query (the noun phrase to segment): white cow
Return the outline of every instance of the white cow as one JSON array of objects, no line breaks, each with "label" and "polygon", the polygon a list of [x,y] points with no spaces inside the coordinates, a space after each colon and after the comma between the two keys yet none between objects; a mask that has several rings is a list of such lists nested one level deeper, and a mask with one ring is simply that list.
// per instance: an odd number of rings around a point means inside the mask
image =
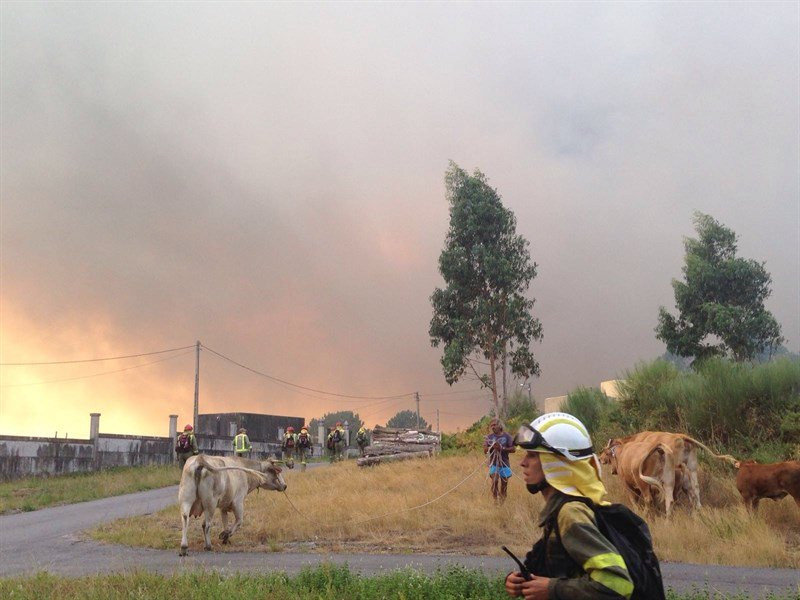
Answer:
[{"label": "white cow", "polygon": [[[220,536],[224,545],[243,522],[245,496],[257,488],[280,491],[284,491],[287,487],[280,470],[272,461],[260,461],[238,458],[199,455],[190,457],[186,462],[182,474],[178,495],[182,521],[182,533],[180,555],[185,556],[188,551],[188,525],[190,516],[198,517],[205,513],[203,528],[205,550],[211,550],[210,530],[213,517],[217,507],[221,510],[222,521],[224,529]],[[227,523],[227,518],[230,511],[234,512],[235,522],[229,530]]]}]

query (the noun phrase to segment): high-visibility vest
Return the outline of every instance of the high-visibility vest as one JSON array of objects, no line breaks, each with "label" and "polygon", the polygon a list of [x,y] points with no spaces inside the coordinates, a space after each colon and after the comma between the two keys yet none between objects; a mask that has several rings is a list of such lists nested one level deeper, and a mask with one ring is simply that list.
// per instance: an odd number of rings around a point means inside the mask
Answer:
[{"label": "high-visibility vest", "polygon": [[236,435],[234,439],[235,452],[241,452],[248,451],[250,448],[249,440],[246,434],[241,433]]}]

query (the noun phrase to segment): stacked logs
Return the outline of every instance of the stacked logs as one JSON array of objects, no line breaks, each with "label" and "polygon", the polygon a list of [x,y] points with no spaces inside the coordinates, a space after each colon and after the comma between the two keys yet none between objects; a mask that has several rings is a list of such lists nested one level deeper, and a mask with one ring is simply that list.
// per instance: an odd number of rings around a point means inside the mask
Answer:
[{"label": "stacked logs", "polygon": [[438,433],[426,430],[405,429],[376,426],[371,433],[371,444],[365,448],[365,456],[357,460],[358,466],[369,466],[386,462],[418,458],[427,458],[439,451],[440,442]]}]

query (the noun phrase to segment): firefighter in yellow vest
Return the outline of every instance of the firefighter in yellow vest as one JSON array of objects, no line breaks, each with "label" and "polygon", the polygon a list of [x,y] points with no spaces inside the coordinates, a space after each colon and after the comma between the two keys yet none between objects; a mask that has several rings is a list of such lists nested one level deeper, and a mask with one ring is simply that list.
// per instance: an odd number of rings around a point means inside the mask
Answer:
[{"label": "firefighter in yellow vest", "polygon": [[361,456],[365,456],[365,449],[369,444],[369,435],[365,427],[363,425],[357,432],[356,440]]},{"label": "firefighter in yellow vest", "polygon": [[246,428],[240,428],[237,435],[234,438],[233,443],[235,455],[238,457],[245,457],[249,458],[252,448],[251,443],[246,433]]},{"label": "firefighter in yellow vest", "polygon": [[301,468],[301,472],[306,470],[307,458],[311,455],[313,451],[311,439],[307,427],[303,426],[301,429],[297,437],[297,442],[296,451],[300,460]]},{"label": "firefighter in yellow vest", "polygon": [[289,426],[284,434],[282,442],[282,458],[288,468],[291,469],[294,467],[294,456],[297,444],[297,438],[293,426]]}]

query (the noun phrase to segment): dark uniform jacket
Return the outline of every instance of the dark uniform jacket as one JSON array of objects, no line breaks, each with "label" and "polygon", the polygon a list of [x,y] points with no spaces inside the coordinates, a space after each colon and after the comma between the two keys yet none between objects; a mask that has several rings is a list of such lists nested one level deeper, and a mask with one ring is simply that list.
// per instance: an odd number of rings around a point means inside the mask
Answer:
[{"label": "dark uniform jacket", "polygon": [[[540,515],[539,525],[545,529],[544,554],[536,558],[536,548],[526,556],[526,567],[534,574],[553,578],[550,584],[549,597],[555,600],[617,600],[630,598],[634,586],[623,559],[615,547],[598,530],[594,512],[583,502],[570,502],[570,497],[556,490],[547,502]],[[556,513],[555,527],[549,527]]]}]

